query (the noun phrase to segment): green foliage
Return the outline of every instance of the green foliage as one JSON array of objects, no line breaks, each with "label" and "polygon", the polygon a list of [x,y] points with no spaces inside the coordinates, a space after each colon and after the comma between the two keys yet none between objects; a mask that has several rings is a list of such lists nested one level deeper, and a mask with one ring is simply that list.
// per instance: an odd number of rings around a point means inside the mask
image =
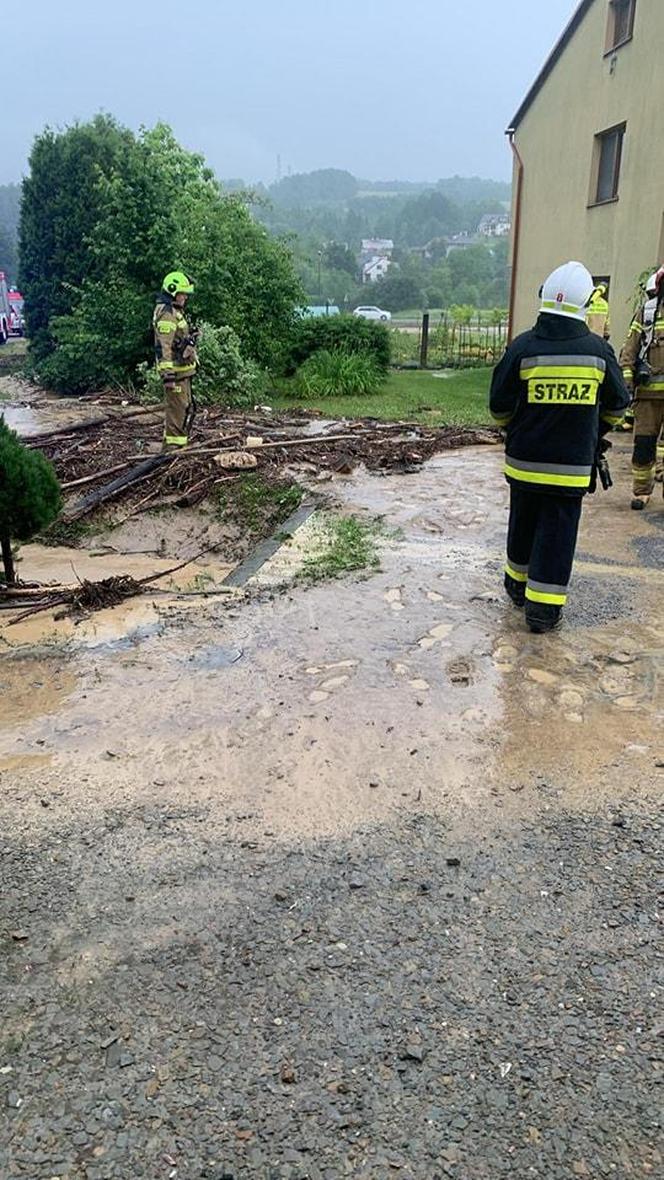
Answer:
[{"label": "green foliage", "polygon": [[217,327],[228,324],[239,336],[244,353],[263,366],[274,364],[287,343],[302,295],[285,244],[272,238],[252,217],[243,194],[225,195],[202,158],[181,148],[165,125],[135,135],[101,115],[91,123],[56,134],[48,130],[36,140],[31,159],[31,174],[26,182],[21,237],[22,278],[34,353],[42,379],[60,389],[82,390],[123,380],[151,355],[151,309],[164,273],[179,268],[194,276],[197,291],[190,305],[193,315]]},{"label": "green foliage", "polygon": [[53,318],[71,314],[76,301],[78,288],[84,278],[92,278],[98,270],[89,245],[100,217],[102,198],[98,179],[122,167],[133,140],[131,132],[120,127],[109,115],[98,115],[91,123],[73,126],[61,133],[48,128],[35,140],[29,161],[30,173],[24,181],[21,215],[19,285],[25,298],[26,323],[34,357],[38,362],[54,348],[48,325]]},{"label": "green foliage", "polygon": [[475,307],[471,305],[452,305],[449,309],[449,314],[451,319],[454,323],[467,325],[470,324],[473,318],[477,314]]},{"label": "green foliage", "polygon": [[[312,398],[306,403],[308,408],[321,411],[327,418],[340,418],[370,416],[382,420],[421,421],[431,425],[447,424],[489,427],[488,393],[492,370],[488,367],[448,372],[444,374],[421,371],[391,372],[380,392],[367,397]],[[274,410],[293,408],[286,392],[270,399]]]},{"label": "green foliage", "polygon": [[347,244],[330,240],[325,246],[323,252],[324,261],[330,270],[344,271],[356,280],[358,271],[358,260],[353,252]]},{"label": "green foliage", "polygon": [[385,277],[379,279],[371,288],[371,297],[378,306],[392,312],[396,312],[406,308],[422,306],[423,300],[423,291],[416,279],[400,272],[397,268],[392,268]]},{"label": "green foliage", "polygon": [[333,351],[322,350],[311,355],[298,369],[292,395],[302,398],[348,396],[367,396],[378,392],[384,382],[385,377],[369,354],[357,353],[346,353],[338,349]]},{"label": "green foliage", "polygon": [[241,476],[230,485],[220,489],[217,496],[218,514],[221,518],[232,517],[245,529],[251,533],[266,532],[289,517],[299,506],[303,497],[303,490],[298,484],[280,481],[269,481],[257,472],[250,472]]},{"label": "green foliage", "polygon": [[305,559],[301,576],[308,581],[318,581],[339,576],[343,573],[365,569],[375,569],[380,565],[376,547],[376,538],[380,531],[379,526],[374,522],[364,522],[353,516],[328,516],[324,521],[323,545],[320,552]]},{"label": "green foliage", "polygon": [[50,524],[61,510],[60,488],[52,466],[40,452],[23,446],[15,432],[11,431],[0,417],[0,539],[26,541]]},{"label": "green foliage", "polygon": [[270,189],[270,197],[277,204],[287,206],[300,206],[318,203],[332,203],[349,200],[356,195],[359,187],[358,182],[353,175],[344,170],[329,168],[286,177],[272,185]]},{"label": "green foliage", "polygon": [[348,354],[362,354],[370,356],[381,374],[387,374],[390,362],[390,334],[384,324],[349,315],[306,317],[299,320],[295,329],[289,351],[284,360],[284,371],[290,375],[313,354],[320,351],[335,352],[339,351]]},{"label": "green foliage", "polygon": [[[204,321],[200,326],[200,333],[197,347],[199,363],[194,383],[194,395],[199,405],[221,405],[231,408],[251,407],[266,390],[265,375],[254,362],[246,360],[242,355],[239,338],[229,326],[216,327]],[[160,403],[163,399],[163,386],[161,378],[154,367],[143,362],[138,366],[139,378],[141,383],[140,400],[146,404]]]},{"label": "green foliage", "polygon": [[17,280],[18,264],[18,228],[20,204],[20,186],[16,184],[0,185],[0,270],[4,272],[9,285],[15,284]]}]

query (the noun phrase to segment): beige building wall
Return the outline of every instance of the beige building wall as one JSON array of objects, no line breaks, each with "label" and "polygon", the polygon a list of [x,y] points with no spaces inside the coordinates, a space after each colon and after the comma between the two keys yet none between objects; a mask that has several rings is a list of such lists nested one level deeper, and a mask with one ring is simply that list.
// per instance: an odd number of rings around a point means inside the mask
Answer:
[{"label": "beige building wall", "polygon": [[[524,163],[521,222],[514,311],[514,333],[522,331],[534,322],[538,305],[537,294],[542,281],[554,267],[569,259],[579,259],[596,275],[609,275],[613,345],[619,350],[630,324],[636,280],[642,270],[664,259],[664,129],[660,121],[664,106],[664,0],[637,0],[632,40],[605,57],[609,0],[595,0],[516,129],[515,141]],[[591,189],[595,134],[626,122],[617,201],[589,208],[595,194]]]}]

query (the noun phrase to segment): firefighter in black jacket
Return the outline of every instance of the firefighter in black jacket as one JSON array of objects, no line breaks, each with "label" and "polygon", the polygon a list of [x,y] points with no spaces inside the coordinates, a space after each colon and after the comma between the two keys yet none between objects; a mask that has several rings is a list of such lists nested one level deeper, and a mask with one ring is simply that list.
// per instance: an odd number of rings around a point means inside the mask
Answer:
[{"label": "firefighter in black jacket", "polygon": [[620,421],[631,398],[611,346],[589,330],[585,321],[594,280],[582,263],[570,262],[556,269],[542,286],[540,314],[535,327],[514,339],[494,371],[490,394],[490,410],[497,423],[506,429],[505,475],[510,485],[510,507],[505,574],[505,590],[516,605],[523,606],[531,632],[551,631],[560,621],[572,568],[583,497],[590,488],[600,437]]}]

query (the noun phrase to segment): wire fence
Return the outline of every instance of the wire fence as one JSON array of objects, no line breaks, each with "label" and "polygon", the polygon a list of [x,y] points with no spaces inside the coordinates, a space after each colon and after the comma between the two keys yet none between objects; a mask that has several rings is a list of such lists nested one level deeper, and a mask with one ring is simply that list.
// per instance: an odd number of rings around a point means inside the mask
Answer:
[{"label": "wire fence", "polygon": [[[507,344],[508,325],[506,318],[492,323],[480,314],[463,323],[456,321],[447,313],[443,313],[429,324],[426,367],[463,369],[496,364]],[[419,364],[422,354],[423,332],[423,321],[420,321],[419,328],[403,329],[395,328],[392,333],[392,348],[393,364],[411,366]]]}]

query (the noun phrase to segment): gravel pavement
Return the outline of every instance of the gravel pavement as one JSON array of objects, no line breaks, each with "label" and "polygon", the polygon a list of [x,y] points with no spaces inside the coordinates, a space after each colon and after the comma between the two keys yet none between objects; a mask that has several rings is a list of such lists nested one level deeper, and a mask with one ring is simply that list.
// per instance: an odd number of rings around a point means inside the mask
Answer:
[{"label": "gravel pavement", "polygon": [[543,783],[532,821],[504,813],[463,836],[426,814],[358,832],[350,839],[292,846],[218,839],[202,814],[145,809],[107,815],[94,826],[55,828],[47,843],[22,846],[3,839],[3,886],[12,898],[13,933],[4,940],[2,969],[5,1004],[0,1075],[3,1115],[1,1175],[7,1180],[149,1178],[375,1178],[624,1177],[661,1176],[656,1085],[660,1056],[662,960],[653,864],[663,839],[660,821],[642,810],[573,817],[552,809]]}]

